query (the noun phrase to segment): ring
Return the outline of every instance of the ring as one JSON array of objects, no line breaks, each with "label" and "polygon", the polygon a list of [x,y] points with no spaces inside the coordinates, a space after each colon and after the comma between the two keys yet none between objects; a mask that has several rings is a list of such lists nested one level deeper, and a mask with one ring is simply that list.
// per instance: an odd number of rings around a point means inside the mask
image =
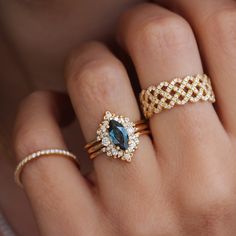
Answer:
[{"label": "ring", "polygon": [[140,100],[142,109],[144,115],[147,119],[151,117],[155,114],[157,114],[164,110],[173,108],[176,105],[183,105],[189,102],[193,102],[193,103],[197,102],[201,100],[206,101],[213,103],[215,102],[215,96],[212,88],[210,79],[207,75],[203,74],[199,74],[195,76],[187,76],[182,79],[180,78],[176,78],[170,82],[162,82],[157,86],[151,86],[146,89],[141,91],[140,96]]},{"label": "ring", "polygon": [[87,144],[85,147],[89,155],[90,159],[93,159],[102,153],[105,153],[108,157],[117,158],[124,161],[131,162],[133,155],[135,151],[138,147],[139,141],[139,136],[143,134],[149,134],[150,132],[148,126],[144,120],[141,120],[136,122],[132,122],[126,117],[122,116],[118,116],[108,111],[107,111],[104,116],[103,120],[100,124],[97,130],[97,136],[95,140]]},{"label": "ring", "polygon": [[79,166],[79,164],[75,155],[70,152],[66,150],[58,149],[48,149],[44,150],[41,150],[33,153],[24,158],[17,166],[15,172],[15,181],[19,186],[23,188],[23,185],[21,179],[21,175],[23,170],[26,165],[27,164],[32,161],[38,159],[42,157],[55,157],[52,155],[57,155],[61,157],[67,158],[71,160]]}]

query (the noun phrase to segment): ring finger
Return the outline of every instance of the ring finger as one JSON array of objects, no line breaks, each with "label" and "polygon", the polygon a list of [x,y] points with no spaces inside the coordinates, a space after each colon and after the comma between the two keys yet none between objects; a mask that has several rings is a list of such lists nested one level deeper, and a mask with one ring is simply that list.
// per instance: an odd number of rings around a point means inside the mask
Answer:
[{"label": "ring finger", "polygon": [[[193,34],[187,22],[179,16],[159,6],[152,4],[142,4],[124,14],[120,23],[119,40],[127,50],[130,55],[136,67],[142,88],[146,89],[149,85],[157,85],[163,81],[169,81],[174,78],[204,73],[202,67],[197,45]],[[189,157],[195,148],[197,152],[205,149],[206,144],[214,149],[215,142],[209,138],[209,134],[216,137],[224,137],[224,130],[211,103],[206,103],[187,104],[153,116],[150,120],[150,125],[156,146],[158,151],[168,164],[175,163],[173,156],[177,157]],[[191,151],[188,156],[188,147],[192,147]]]}]

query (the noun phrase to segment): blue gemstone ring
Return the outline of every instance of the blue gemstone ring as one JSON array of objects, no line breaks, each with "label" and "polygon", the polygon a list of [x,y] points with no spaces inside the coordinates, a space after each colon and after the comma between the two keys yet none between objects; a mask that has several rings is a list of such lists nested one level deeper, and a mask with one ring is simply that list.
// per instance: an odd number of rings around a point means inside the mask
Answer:
[{"label": "blue gemstone ring", "polygon": [[97,131],[97,136],[95,140],[89,143],[85,146],[90,158],[93,159],[101,153],[105,153],[109,157],[126,161],[131,162],[133,156],[135,151],[138,147],[140,135],[145,134],[149,134],[150,132],[147,124],[143,119],[137,122],[133,122],[129,120],[129,118],[122,116],[118,116],[108,111],[104,115],[103,121],[101,122]]}]

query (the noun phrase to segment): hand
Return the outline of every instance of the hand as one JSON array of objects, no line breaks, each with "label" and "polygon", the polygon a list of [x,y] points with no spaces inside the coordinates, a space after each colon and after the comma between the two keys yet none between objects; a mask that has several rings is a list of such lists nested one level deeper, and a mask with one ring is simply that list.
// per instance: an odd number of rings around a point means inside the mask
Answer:
[{"label": "hand", "polygon": [[[42,235],[87,235],[125,235],[129,236],[146,235],[150,236],[165,235],[235,235],[236,205],[236,181],[235,140],[236,130],[235,83],[234,76],[236,72],[235,63],[236,56],[234,23],[236,18],[235,2],[231,1],[186,1],[176,0],[181,11],[188,19],[196,34],[197,42],[190,26],[182,17],[157,5],[144,4],[131,9],[122,16],[118,33],[119,41],[133,60],[142,89],[163,81],[169,81],[175,77],[203,73],[202,62],[212,80],[217,100],[216,109],[210,103],[202,102],[180,106],[153,116],[149,121],[153,139],[146,135],[140,137],[139,148],[130,164],[117,160],[109,159],[100,154],[94,161],[94,170],[92,183],[84,178],[73,163],[67,160],[58,158],[42,158],[27,166],[24,170],[22,177],[23,184],[30,200]],[[123,64],[102,43],[92,42],[84,45],[73,55],[67,67],[66,80],[71,101],[87,142],[95,138],[97,128],[106,109],[127,116],[133,121],[140,120],[140,111]],[[65,114],[60,95],[47,92],[37,92],[30,96],[23,102],[19,112],[16,124],[15,147],[18,160],[35,150],[55,147],[66,148],[59,125]],[[202,48],[200,57],[197,44]]]}]

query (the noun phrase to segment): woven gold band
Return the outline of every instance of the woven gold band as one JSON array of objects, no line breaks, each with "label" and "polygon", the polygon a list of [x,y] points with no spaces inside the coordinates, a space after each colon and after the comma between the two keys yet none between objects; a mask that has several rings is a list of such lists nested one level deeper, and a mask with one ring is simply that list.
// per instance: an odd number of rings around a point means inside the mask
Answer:
[{"label": "woven gold band", "polygon": [[26,165],[27,164],[32,161],[42,157],[62,157],[67,158],[71,160],[77,164],[79,167],[79,164],[75,155],[70,152],[66,150],[58,149],[47,149],[45,150],[41,150],[31,154],[24,158],[17,166],[15,172],[15,180],[18,185],[23,188],[23,185],[21,179],[21,175],[23,170]]},{"label": "woven gold band", "polygon": [[189,102],[208,101],[214,103],[215,101],[215,96],[211,84],[210,80],[208,76],[204,74],[200,74],[195,76],[187,76],[182,79],[180,78],[176,78],[170,82],[162,82],[157,86],[151,86],[147,89],[141,91],[140,96],[140,100],[143,112],[145,117],[148,118],[152,117],[155,114],[159,113],[163,110],[172,108],[176,105],[183,105]]}]

